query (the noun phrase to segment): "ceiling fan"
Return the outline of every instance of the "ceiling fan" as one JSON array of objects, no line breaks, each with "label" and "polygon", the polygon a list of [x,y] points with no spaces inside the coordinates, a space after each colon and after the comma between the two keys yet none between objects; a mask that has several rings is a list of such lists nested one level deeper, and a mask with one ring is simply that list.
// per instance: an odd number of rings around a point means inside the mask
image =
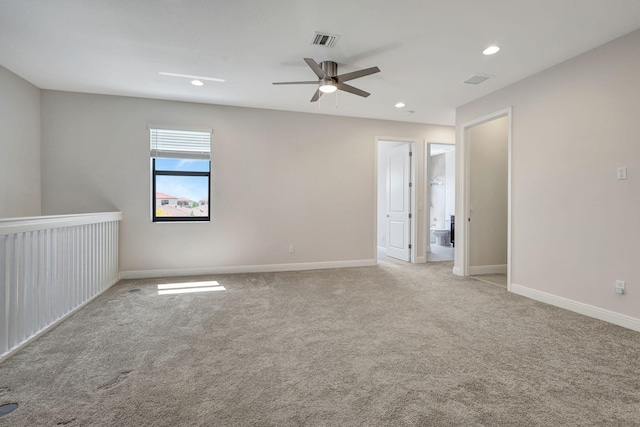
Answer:
[{"label": "ceiling fan", "polygon": [[317,84],[318,88],[309,102],[316,102],[325,93],[331,93],[340,90],[364,97],[368,97],[370,93],[354,87],[345,83],[344,82],[376,73],[381,71],[378,67],[373,67],[340,75],[337,74],[338,64],[332,61],[324,61],[319,64],[312,59],[308,58],[303,59],[318,77],[318,80],[308,81],[284,82],[273,82],[274,85],[311,84]]}]

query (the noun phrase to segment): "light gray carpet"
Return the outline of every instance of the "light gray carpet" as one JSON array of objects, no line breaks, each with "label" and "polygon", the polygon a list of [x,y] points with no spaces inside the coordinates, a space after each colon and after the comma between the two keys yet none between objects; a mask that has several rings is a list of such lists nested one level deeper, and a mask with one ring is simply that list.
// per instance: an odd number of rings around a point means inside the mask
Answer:
[{"label": "light gray carpet", "polygon": [[465,426],[640,426],[640,334],[510,294],[504,288],[451,275],[451,262],[415,266],[387,260],[377,267],[282,273],[214,276],[228,291],[167,296],[157,294],[157,284],[168,280],[122,281],[65,322],[0,365],[0,403],[18,402],[20,409],[0,419],[0,426],[64,425],[73,426]]}]

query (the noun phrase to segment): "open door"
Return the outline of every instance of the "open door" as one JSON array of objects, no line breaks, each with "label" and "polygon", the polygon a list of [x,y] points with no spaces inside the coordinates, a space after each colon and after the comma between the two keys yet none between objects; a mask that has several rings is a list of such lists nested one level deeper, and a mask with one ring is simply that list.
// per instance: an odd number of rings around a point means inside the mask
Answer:
[{"label": "open door", "polygon": [[393,148],[389,151],[388,162],[387,189],[387,215],[388,219],[387,244],[386,252],[388,256],[405,261],[410,261],[410,254],[411,218],[410,214],[411,204],[411,184],[410,180],[411,174],[411,144],[407,144]]},{"label": "open door", "polygon": [[[512,145],[511,126],[512,108],[508,107],[463,124],[459,160],[465,166],[461,168],[459,201],[462,205],[458,207],[456,229],[456,255],[453,273],[462,276],[485,274],[506,276],[507,290],[511,288],[511,179],[512,175],[511,162]],[[494,142],[496,146],[485,146],[482,141]],[[500,164],[493,164],[499,159]]]}]

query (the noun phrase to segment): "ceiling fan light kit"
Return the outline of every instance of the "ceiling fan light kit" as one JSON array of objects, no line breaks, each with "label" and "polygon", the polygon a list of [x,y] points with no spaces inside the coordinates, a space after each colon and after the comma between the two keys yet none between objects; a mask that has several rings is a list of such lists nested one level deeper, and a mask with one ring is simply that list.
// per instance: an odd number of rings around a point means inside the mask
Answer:
[{"label": "ceiling fan light kit", "polygon": [[336,83],[333,80],[329,79],[323,79],[320,84],[319,89],[321,92],[326,93],[332,93],[338,90]]},{"label": "ceiling fan light kit", "polygon": [[319,79],[316,81],[276,82],[272,83],[276,85],[307,84],[317,84],[318,88],[309,102],[316,102],[321,97],[323,93],[331,93],[340,90],[364,97],[368,97],[370,93],[346,84],[345,82],[351,80],[380,72],[379,67],[373,67],[340,75],[338,75],[338,64],[333,61],[324,61],[319,64],[314,60],[310,58],[303,59],[316,75]]}]

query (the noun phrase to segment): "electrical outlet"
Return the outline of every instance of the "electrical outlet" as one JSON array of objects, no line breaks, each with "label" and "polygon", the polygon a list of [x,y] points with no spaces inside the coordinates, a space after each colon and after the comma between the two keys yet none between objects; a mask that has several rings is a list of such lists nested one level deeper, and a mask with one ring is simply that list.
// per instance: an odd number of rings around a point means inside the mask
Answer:
[{"label": "electrical outlet", "polygon": [[294,253],[295,251],[295,247],[294,245],[290,245],[289,248],[289,253]]},{"label": "electrical outlet", "polygon": [[620,295],[624,295],[626,292],[626,283],[625,281],[617,280],[616,283],[615,289],[616,293]]},{"label": "electrical outlet", "polygon": [[618,167],[617,170],[617,179],[620,180],[626,180],[627,178],[627,168],[625,167]]}]

